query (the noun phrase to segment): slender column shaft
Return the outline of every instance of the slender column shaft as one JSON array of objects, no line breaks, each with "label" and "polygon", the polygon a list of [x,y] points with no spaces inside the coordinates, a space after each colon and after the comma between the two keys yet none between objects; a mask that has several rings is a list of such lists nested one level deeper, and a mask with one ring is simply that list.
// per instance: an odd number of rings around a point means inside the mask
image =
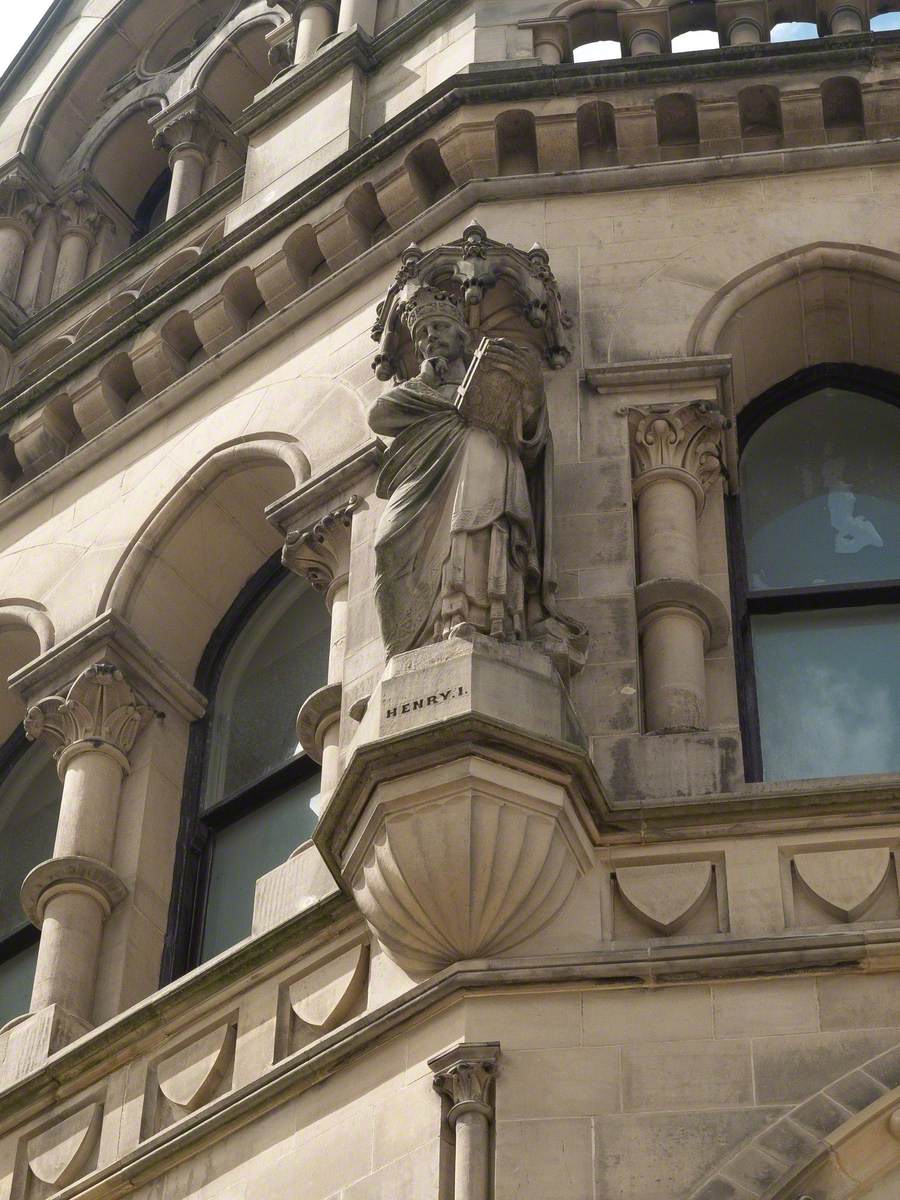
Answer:
[{"label": "slender column shaft", "polygon": [[640,573],[643,580],[655,578],[680,578],[697,579],[699,575],[699,560],[695,493],[687,483],[677,479],[663,477],[646,483],[638,495],[638,528],[640,552]]},{"label": "slender column shaft", "polygon": [[341,0],[338,28],[338,32],[344,32],[357,25],[366,33],[370,35],[374,34],[377,14],[377,0]]},{"label": "slender column shaft", "polygon": [[329,588],[327,600],[331,615],[330,641],[328,671],[328,683],[341,682],[343,675],[343,664],[346,638],[348,613],[349,579],[346,575]]},{"label": "slender column shaft", "polygon": [[455,1123],[456,1150],[455,1155],[455,1179],[454,1200],[488,1200],[489,1172],[489,1120],[484,1112],[470,1110],[459,1114]]},{"label": "slender column shaft", "polygon": [[85,277],[92,240],[89,230],[82,227],[76,227],[67,231],[61,239],[53,286],[50,299],[56,299],[81,283]]},{"label": "slender column shaft", "polygon": [[79,855],[107,863],[111,861],[119,796],[124,772],[123,765],[110,754],[92,748],[72,756],[64,763],[61,807],[54,850],[54,857]]},{"label": "slender column shaft", "polygon": [[108,911],[96,894],[67,889],[58,891],[46,901],[30,1009],[36,1011],[53,1004],[59,1005],[71,1014],[90,1022],[103,926]]},{"label": "slender column shaft", "polygon": [[170,165],[172,172],[172,180],[168,200],[166,217],[167,221],[200,197],[207,164],[207,157],[197,147],[183,146],[173,150],[170,156]]},{"label": "slender column shaft", "polygon": [[562,59],[562,53],[561,48],[556,41],[540,40],[536,38],[534,47],[536,57],[540,60],[542,64],[552,66],[561,64]]},{"label": "slender column shaft", "polygon": [[314,2],[304,5],[297,19],[297,27],[294,58],[295,63],[299,65],[310,60],[323,42],[335,32],[334,19],[331,8],[324,4]]},{"label": "slender column shaft", "polygon": [[739,18],[728,28],[728,44],[732,46],[761,43],[762,38],[760,29],[756,22],[747,18]]},{"label": "slender column shaft", "polygon": [[18,221],[10,221],[0,225],[0,292],[15,300],[23,261],[29,240],[29,233],[23,224]]},{"label": "slender column shaft", "polygon": [[706,725],[706,694],[704,628],[701,620],[689,611],[672,607],[653,614],[644,624],[642,632],[644,671],[644,702],[647,727],[652,730],[703,729]]}]

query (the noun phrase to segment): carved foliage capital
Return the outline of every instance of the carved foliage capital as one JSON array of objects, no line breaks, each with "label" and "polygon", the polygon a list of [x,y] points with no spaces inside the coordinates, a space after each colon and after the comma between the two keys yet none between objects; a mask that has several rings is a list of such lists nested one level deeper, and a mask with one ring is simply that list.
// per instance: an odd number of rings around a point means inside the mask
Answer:
[{"label": "carved foliage capital", "polygon": [[31,233],[37,225],[44,200],[29,177],[23,171],[14,168],[6,173],[0,180],[0,221],[17,223]]},{"label": "carved foliage capital", "polygon": [[120,669],[108,662],[99,662],[81,672],[64,696],[54,695],[43,699],[28,708],[24,721],[26,736],[32,741],[42,736],[53,748],[58,758],[68,747],[80,743],[88,743],[99,749],[111,748],[126,759],[133,747],[139,734],[153,715],[153,709],[138,700]]},{"label": "carved foliage capital", "polygon": [[700,497],[725,471],[723,460],[723,431],[728,427],[729,421],[716,406],[704,401],[691,401],[682,403],[653,405],[629,408],[628,413],[630,431],[632,467],[636,488],[644,486],[653,471],[685,471],[698,485]]},{"label": "carved foliage capital", "polygon": [[493,1116],[492,1087],[497,1072],[501,1047],[496,1043],[464,1044],[433,1058],[429,1063],[434,1073],[434,1088],[450,1101],[451,1107],[447,1118],[452,1126],[464,1112],[478,1112],[489,1119]]},{"label": "carved foliage capital", "polygon": [[283,554],[283,564],[293,572],[305,576],[314,589],[325,592],[336,581],[343,579],[349,572],[350,543],[353,514],[360,502],[358,495],[352,495],[349,499],[306,527],[289,531],[286,538]]},{"label": "carved foliage capital", "polygon": [[57,205],[59,228],[62,235],[75,231],[81,231],[88,235],[94,235],[103,223],[108,219],[84,188],[75,188],[61,199]]}]

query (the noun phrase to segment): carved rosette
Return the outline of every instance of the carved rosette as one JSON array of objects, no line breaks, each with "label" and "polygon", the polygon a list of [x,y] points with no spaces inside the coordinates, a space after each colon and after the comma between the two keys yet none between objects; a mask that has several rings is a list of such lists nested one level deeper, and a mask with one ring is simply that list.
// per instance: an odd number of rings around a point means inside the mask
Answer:
[{"label": "carved rosette", "polygon": [[62,775],[65,763],[74,754],[89,749],[101,750],[111,755],[126,771],[129,767],[128,758],[138,736],[153,715],[154,709],[138,700],[120,669],[108,662],[99,662],[90,666],[79,675],[64,696],[52,695],[30,706],[24,719],[25,734],[31,741],[43,737],[53,748]]},{"label": "carved rosette", "polygon": [[335,588],[346,581],[349,571],[350,544],[353,514],[360,504],[360,497],[352,494],[347,500],[309,525],[288,531],[282,558],[285,567],[297,574],[304,576],[317,591],[326,593],[326,603],[329,603]]},{"label": "carved rosette", "polygon": [[490,1121],[493,1117],[493,1093],[500,1057],[500,1045],[496,1043],[472,1043],[460,1045],[429,1060],[429,1065],[434,1073],[433,1085],[438,1092],[450,1101],[448,1121],[452,1128],[465,1112],[478,1112]]},{"label": "carved rosette", "polygon": [[717,407],[705,401],[691,401],[683,403],[634,407],[628,410],[631,439],[631,454],[635,496],[662,473],[682,478],[693,490],[697,500],[698,512],[702,510],[706,494],[713,483],[725,474],[722,434],[729,424],[728,420]]}]

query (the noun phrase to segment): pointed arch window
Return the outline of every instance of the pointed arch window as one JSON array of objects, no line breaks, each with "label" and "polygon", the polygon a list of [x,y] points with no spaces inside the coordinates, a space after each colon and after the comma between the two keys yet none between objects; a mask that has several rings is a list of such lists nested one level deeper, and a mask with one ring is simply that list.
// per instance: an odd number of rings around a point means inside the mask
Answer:
[{"label": "pointed arch window", "polygon": [[32,868],[52,856],[58,821],[62,788],[51,752],[43,742],[28,743],[20,729],[7,742],[0,752],[0,1026],[29,1010],[40,932],[29,923],[23,912],[19,898],[23,881]]},{"label": "pointed arch window", "polygon": [[188,819],[182,824],[187,858],[182,882],[176,881],[176,909],[187,900],[192,911],[174,912],[173,950],[169,975],[208,960],[250,934],[256,880],[283,862],[312,835],[318,816],[320,766],[305,755],[297,740],[296,719],[303,700],[326,682],[331,621],[321,597],[303,580],[284,571],[278,564],[269,564],[250,583],[229,611],[210,643],[197,681],[211,700],[206,718],[199,724],[189,760]]},{"label": "pointed arch window", "polygon": [[791,386],[763,397],[742,420],[740,512],[743,540],[737,620],[748,665],[748,772],[758,779],[779,780],[900,772],[900,415],[900,392],[866,378],[819,369],[801,374]]}]

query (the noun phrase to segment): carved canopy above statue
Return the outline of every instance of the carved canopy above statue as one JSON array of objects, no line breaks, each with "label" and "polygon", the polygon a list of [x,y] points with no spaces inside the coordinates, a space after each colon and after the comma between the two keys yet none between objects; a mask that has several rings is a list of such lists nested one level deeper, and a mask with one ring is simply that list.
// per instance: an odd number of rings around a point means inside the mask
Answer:
[{"label": "carved canopy above statue", "polygon": [[372,335],[380,346],[372,366],[379,380],[403,382],[417,373],[415,350],[403,319],[409,302],[423,286],[446,290],[458,296],[464,304],[466,322],[476,339],[484,336],[509,338],[518,343],[533,346],[552,370],[564,368],[572,358],[567,332],[574,323],[563,307],[558,285],[550,268],[548,252],[536,243],[527,253],[489,238],[484,228],[475,222],[467,227],[460,239],[426,252],[413,243],[401,256],[401,268],[380,309]]}]

